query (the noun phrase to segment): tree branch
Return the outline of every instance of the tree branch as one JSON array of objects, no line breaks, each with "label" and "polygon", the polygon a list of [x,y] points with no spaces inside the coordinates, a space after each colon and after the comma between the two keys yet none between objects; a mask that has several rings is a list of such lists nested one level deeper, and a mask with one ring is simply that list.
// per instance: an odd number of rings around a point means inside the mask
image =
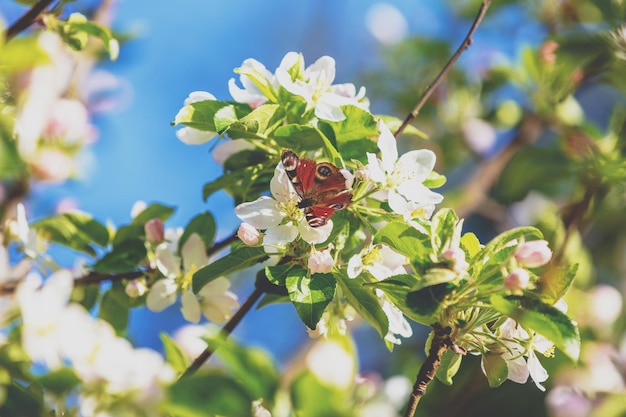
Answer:
[{"label": "tree branch", "polygon": [[7,42],[16,36],[21,32],[26,29],[36,21],[39,16],[54,0],[41,0],[36,3],[25,13],[15,22],[7,29],[5,36],[5,42]]},{"label": "tree branch", "polygon": [[[260,298],[263,294],[262,290],[256,288],[233,316],[224,326],[221,331],[224,336],[229,336],[243,318]],[[195,372],[211,357],[214,352],[214,348],[208,346],[192,363],[179,378],[183,378],[189,376]]]},{"label": "tree branch", "polygon": [[432,325],[434,335],[431,344],[428,356],[422,365],[416,377],[416,381],[409,399],[404,417],[413,417],[416,411],[417,406],[424,394],[428,385],[434,378],[441,364],[441,359],[444,352],[454,345],[450,337],[451,329],[450,327],[443,328],[440,324],[436,323]]},{"label": "tree branch", "polygon": [[479,26],[492,2],[491,0],[484,0],[474,21],[471,27],[463,41],[457,50],[434,80],[425,90],[414,108],[405,119],[401,125],[394,134],[394,137],[398,138],[409,124],[415,119],[423,106],[430,97],[435,89],[441,82],[465,50],[468,49],[472,42],[472,37],[478,26]]}]

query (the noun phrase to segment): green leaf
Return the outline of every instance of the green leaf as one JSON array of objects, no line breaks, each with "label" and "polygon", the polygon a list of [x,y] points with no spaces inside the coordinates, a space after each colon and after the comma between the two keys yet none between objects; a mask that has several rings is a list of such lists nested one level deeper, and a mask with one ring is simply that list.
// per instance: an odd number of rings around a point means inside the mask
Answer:
[{"label": "green leaf", "polygon": [[501,355],[497,354],[489,354],[482,355],[483,368],[487,378],[489,386],[493,388],[500,386],[507,379],[508,375],[508,367],[506,362]]},{"label": "green leaf", "polygon": [[44,410],[43,392],[34,383],[29,386],[24,386],[20,383],[14,382],[6,387],[5,399],[0,408],[0,415],[8,417],[37,417],[45,415]]},{"label": "green leaf", "polygon": [[531,329],[545,337],[552,342],[570,358],[575,362],[578,361],[580,353],[580,337],[578,329],[575,323],[565,314],[551,305],[544,303],[535,297],[512,295],[503,295],[493,294],[490,299],[493,308],[497,311],[517,321],[522,325]]},{"label": "green leaf", "polygon": [[431,171],[431,172],[426,180],[424,180],[423,185],[429,188],[438,188],[444,185],[447,181],[447,177],[434,171]]},{"label": "green leaf", "polygon": [[431,268],[423,275],[417,277],[417,282],[411,289],[411,291],[416,291],[432,286],[457,280],[461,279],[455,272],[449,269],[443,268]]},{"label": "green leaf", "polygon": [[268,280],[273,284],[279,286],[285,286],[286,279],[289,274],[289,271],[297,265],[293,263],[287,263],[282,265],[270,266],[265,266],[265,274]]},{"label": "green leaf", "polygon": [[547,270],[542,273],[536,291],[540,299],[547,304],[552,305],[562,298],[567,292],[571,286],[578,270],[578,264],[573,264],[566,267],[557,266],[550,264]]},{"label": "green leaf", "polygon": [[[384,115],[377,115],[378,118],[383,121],[392,133],[394,133],[399,129],[403,122],[403,120],[392,116]],[[426,133],[418,129],[414,125],[409,124],[405,128],[401,136],[415,136],[425,140],[429,139]]]},{"label": "green leaf", "polygon": [[315,329],[326,307],[334,297],[337,282],[331,274],[324,274],[318,273],[307,277],[305,269],[293,268],[289,273],[286,279],[286,286],[291,300],[304,324],[311,329]]},{"label": "green leaf", "polygon": [[374,244],[382,243],[403,254],[410,258],[411,262],[422,268],[429,263],[428,255],[432,250],[430,246],[430,240],[428,236],[422,233],[415,228],[403,222],[390,222],[377,232],[374,238]]},{"label": "green leaf", "polygon": [[279,385],[280,376],[277,366],[269,355],[263,350],[259,348],[243,347],[233,342],[232,339],[225,339],[221,337],[210,339],[211,344],[217,346],[216,350],[216,354],[236,380],[242,384],[249,393],[252,398],[262,398],[266,404],[272,402]]},{"label": "green leaf", "polygon": [[173,339],[169,337],[166,333],[161,333],[160,335],[163,345],[166,362],[171,365],[175,372],[181,374],[189,367],[189,362],[186,356]]},{"label": "green leaf", "polygon": [[126,330],[129,318],[129,310],[127,305],[121,298],[119,291],[124,291],[123,286],[116,286],[114,285],[104,293],[100,303],[98,317],[110,323],[118,335],[123,334]]},{"label": "green leaf", "polygon": [[101,224],[85,213],[74,212],[72,213],[65,213],[59,216],[48,218],[32,223],[31,227],[45,234],[48,239],[76,250],[82,252],[92,255],[96,253],[93,245],[105,246],[108,242],[109,238],[108,230]]},{"label": "green leaf", "polygon": [[229,105],[222,107],[216,111],[213,119],[216,130],[217,133],[221,135],[229,128],[231,124],[235,123],[237,120],[237,116],[233,105]]},{"label": "green leaf", "polygon": [[60,368],[49,372],[37,377],[36,380],[45,390],[56,395],[61,396],[69,394],[81,381],[76,375],[72,369],[68,368]]},{"label": "green leaf", "polygon": [[453,209],[443,208],[436,212],[431,221],[432,236],[433,242],[433,250],[436,254],[442,252],[442,248],[447,244],[449,245],[454,235],[456,226],[459,220]]},{"label": "green leaf", "polygon": [[267,255],[264,251],[263,247],[257,247],[239,246],[223,257],[209,264],[195,272],[193,276],[192,289],[195,294],[208,283],[217,278],[245,268],[249,267],[266,259]]},{"label": "green leaf", "polygon": [[306,125],[290,124],[279,127],[275,132],[273,136],[278,146],[285,148],[291,149],[295,152],[300,152],[305,151],[316,150],[324,146],[324,142],[323,133],[315,127]]},{"label": "green leaf", "polygon": [[157,218],[163,221],[165,221],[174,213],[175,209],[174,207],[161,204],[157,203],[153,203],[148,206],[136,216],[132,221],[132,225],[143,225],[150,220]]},{"label": "green leaf", "polygon": [[251,138],[266,139],[268,133],[273,132],[283,121],[284,115],[284,111],[278,104],[263,104],[255,109],[251,112],[230,125],[227,131],[229,136],[233,139],[246,138]]},{"label": "green leaf", "polygon": [[[203,100],[186,105],[179,111],[174,120],[173,125],[183,124],[186,126],[209,132],[218,132],[218,127],[215,123],[216,114],[224,107],[231,106],[235,114],[233,121],[241,118],[250,113],[251,109],[249,105],[235,102],[220,101],[214,100]],[[225,122],[224,118],[225,114],[221,114],[218,118],[220,124]],[[223,128],[225,126],[218,126]]]},{"label": "green leaf", "polygon": [[[519,240],[523,238],[525,241],[532,240],[542,239],[543,236],[540,230],[534,227],[518,227],[503,232],[487,244],[470,262],[474,269],[474,275],[478,274],[483,267],[493,264],[493,260],[490,260],[497,252],[505,250],[515,250],[509,244],[514,240]],[[496,259],[496,263],[501,263],[503,259]]]},{"label": "green leaf", "polygon": [[107,28],[91,21],[86,21],[86,18],[78,13],[72,13],[69,18],[64,28],[64,35],[70,39],[69,45],[76,49],[81,50],[84,46],[81,41],[78,43],[76,48],[74,47],[75,43],[71,41],[82,32],[93,36],[101,40],[112,61],[116,60],[119,54],[119,43],[113,36],[110,30]]},{"label": "green leaf", "polygon": [[92,271],[104,273],[122,273],[135,270],[147,256],[147,251],[144,242],[139,239],[127,239],[118,244],[114,244],[112,250],[106,254],[91,267]]},{"label": "green leaf", "polygon": [[178,247],[179,251],[183,247],[188,238],[195,233],[199,235],[207,248],[211,247],[215,238],[216,226],[213,215],[209,212],[202,212],[190,220],[186,226],[182,235],[179,240]]},{"label": "green leaf", "polygon": [[96,284],[91,285],[75,285],[72,290],[71,297],[70,296],[71,301],[76,302],[82,305],[88,311],[92,309],[95,305],[97,301],[100,294],[100,286]]},{"label": "green leaf", "polygon": [[180,417],[206,417],[212,415],[221,415],[231,417],[251,417],[252,402],[255,398],[251,397],[242,385],[231,378],[216,371],[202,371],[180,379],[169,388],[169,395],[163,405],[164,411],[168,414]]},{"label": "green leaf", "polygon": [[6,76],[26,71],[38,66],[48,64],[51,62],[49,55],[41,47],[38,37],[32,36],[21,36],[13,39],[0,47],[0,69],[4,76]]},{"label": "green leaf", "polygon": [[622,417],[626,415],[626,394],[623,392],[615,392],[602,395],[602,399],[596,406],[595,403],[588,417]]},{"label": "green leaf", "polygon": [[439,320],[437,314],[443,306],[443,302],[448,295],[457,289],[457,286],[451,283],[444,283],[435,285],[407,294],[405,300],[406,305],[401,310],[409,317],[423,324],[429,325]]},{"label": "green leaf", "polygon": [[474,233],[469,232],[462,235],[460,242],[460,245],[467,254],[469,254],[469,258],[473,258],[481,249],[481,245],[479,240]]},{"label": "green leaf", "polygon": [[452,385],[453,381],[453,377],[455,376],[459,369],[462,361],[462,355],[456,354],[452,350],[448,349],[443,353],[440,366],[436,374],[437,379],[441,382],[446,385]]},{"label": "green leaf", "polygon": [[358,314],[377,330],[377,331],[382,338],[387,334],[389,325],[387,316],[382,308],[378,298],[373,291],[368,288],[363,286],[363,279],[359,277],[351,279],[342,272],[333,274],[341,289],[343,295],[351,306],[356,310]]},{"label": "green leaf", "polygon": [[293,416],[304,417],[353,417],[355,414],[352,398],[346,391],[338,387],[323,383],[309,370],[303,372],[296,378],[291,386],[291,397],[294,409]]},{"label": "green leaf", "polygon": [[377,145],[375,139],[379,135],[377,122],[375,118],[371,113],[356,106],[349,105],[340,107],[347,118],[337,122],[322,120],[318,121],[318,127],[325,135],[342,156],[347,159],[356,159],[364,162],[366,157],[366,152],[377,152]]}]

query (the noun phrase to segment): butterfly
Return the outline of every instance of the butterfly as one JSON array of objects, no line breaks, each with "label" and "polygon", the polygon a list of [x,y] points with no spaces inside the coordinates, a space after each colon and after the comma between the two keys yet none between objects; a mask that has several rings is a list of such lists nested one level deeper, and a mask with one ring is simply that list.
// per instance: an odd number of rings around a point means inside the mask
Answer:
[{"label": "butterfly", "polygon": [[325,225],[329,219],[334,215],[335,211],[346,208],[351,202],[353,197],[346,184],[346,179],[337,166],[327,162],[317,162],[310,159],[302,159],[290,150],[284,150],[281,158],[283,166],[299,198],[298,208],[303,208],[306,220],[311,227],[319,227]]}]

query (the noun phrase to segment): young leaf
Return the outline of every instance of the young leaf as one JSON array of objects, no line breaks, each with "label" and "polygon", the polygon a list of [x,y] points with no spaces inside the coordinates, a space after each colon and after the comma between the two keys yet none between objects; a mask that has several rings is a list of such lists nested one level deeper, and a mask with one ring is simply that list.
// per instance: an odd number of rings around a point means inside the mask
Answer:
[{"label": "young leaf", "polygon": [[164,350],[165,358],[168,364],[170,364],[174,370],[178,373],[183,373],[187,369],[189,365],[189,361],[183,352],[173,339],[169,337],[166,333],[161,333],[160,337],[162,341]]},{"label": "young leaf", "polygon": [[118,244],[115,244],[110,252],[106,254],[92,266],[92,270],[103,273],[121,273],[131,271],[137,268],[141,262],[145,259],[147,253],[144,242],[139,239],[127,239]]},{"label": "young leaf", "polygon": [[289,296],[304,324],[311,329],[315,329],[326,307],[334,296],[337,282],[331,274],[325,274],[317,273],[308,277],[304,269],[293,268],[290,272],[286,279],[286,287],[289,292]]},{"label": "young leaf", "polygon": [[69,394],[81,381],[71,368],[60,368],[49,372],[37,377],[36,379],[46,391],[60,396]]},{"label": "young leaf", "polygon": [[268,281],[275,285],[280,286],[285,286],[286,279],[289,274],[289,271],[295,267],[296,265],[292,263],[281,264],[283,265],[269,266],[265,266],[265,274]]},{"label": "young leaf", "polygon": [[[180,110],[171,125],[183,124],[190,127],[204,131],[213,132],[218,132],[218,127],[215,122],[216,115],[223,107],[231,106],[235,116],[232,121],[239,119],[250,113],[251,109],[249,105],[235,102],[220,101],[214,100],[203,100],[186,105]],[[218,117],[222,124],[223,118]],[[219,127],[224,128],[224,126]]]},{"label": "young leaf", "polygon": [[455,226],[459,220],[457,215],[453,210],[446,208],[441,209],[433,216],[431,221],[433,234],[432,238],[433,240],[433,250],[436,254],[442,252],[442,247],[449,243],[455,232]]},{"label": "young leaf", "polygon": [[453,377],[455,376],[459,369],[462,361],[462,355],[454,353],[452,350],[448,349],[443,353],[440,366],[436,374],[437,379],[441,382],[446,385],[452,385],[453,381]]},{"label": "young leaf", "polygon": [[252,403],[254,399],[240,383],[225,375],[216,371],[202,371],[179,380],[169,388],[169,393],[163,405],[164,411],[169,415],[174,415],[178,417],[206,417],[210,415],[220,415],[232,417],[251,417]]},{"label": "young leaf", "polygon": [[500,386],[508,377],[508,367],[506,362],[501,355],[495,354],[487,354],[482,356],[482,363],[483,369],[487,378],[489,386],[493,388]]},{"label": "young leaf", "polygon": [[129,314],[129,309],[116,293],[116,292],[121,290],[115,286],[114,286],[105,292],[100,303],[98,317],[110,323],[118,335],[123,334],[126,330],[128,324]]},{"label": "young leaf", "polygon": [[428,255],[432,250],[430,247],[430,241],[428,236],[419,231],[415,228],[403,222],[390,222],[377,232],[374,238],[374,244],[382,243],[403,254],[410,258],[411,262],[415,263],[419,266],[424,266],[428,261]]},{"label": "young leaf", "polygon": [[296,152],[306,151],[320,149],[324,144],[323,133],[315,127],[306,125],[290,124],[279,127],[275,132],[273,136],[278,146],[294,150]]},{"label": "young leaf", "polygon": [[523,238],[528,241],[531,240],[542,239],[543,237],[542,233],[535,227],[519,227],[503,232],[491,241],[471,260],[471,264],[474,266],[474,273],[478,274],[483,265],[487,265],[487,260],[491,258],[496,253],[503,250],[512,248],[506,245],[511,242]]},{"label": "young leaf", "polygon": [[109,239],[108,230],[100,223],[85,213],[73,212],[75,213],[65,213],[59,216],[47,218],[38,221],[31,224],[34,229],[45,232],[47,238],[55,242],[79,251],[87,253],[91,255],[95,255],[94,245],[103,246],[107,245]]},{"label": "young leaf", "polygon": [[267,258],[267,255],[262,247],[256,247],[240,246],[225,256],[209,264],[195,272],[193,276],[192,288],[194,293],[196,293],[211,281],[219,277],[251,266]]},{"label": "young leaf", "polygon": [[255,109],[250,113],[230,125],[227,130],[228,134],[232,139],[247,138],[267,139],[267,135],[271,132],[275,130],[277,126],[281,123],[284,116],[284,111],[278,104],[263,104]]},{"label": "young leaf", "polygon": [[550,264],[547,270],[542,273],[537,288],[538,297],[547,304],[552,305],[563,297],[571,286],[578,270],[578,264],[573,264],[567,267],[561,267]]},{"label": "young leaf", "polygon": [[352,279],[348,278],[344,272],[333,274],[341,289],[343,296],[345,296],[349,304],[356,310],[358,314],[377,330],[380,336],[384,337],[387,333],[389,325],[388,318],[382,308],[378,298],[373,291],[368,288],[363,286],[363,280],[359,277]]},{"label": "young leaf", "polygon": [[493,308],[497,311],[507,316],[512,318],[524,326],[529,328],[542,335],[552,342],[570,358],[577,363],[580,353],[580,337],[578,328],[574,322],[565,314],[551,305],[546,304],[536,298],[528,296],[508,295],[493,294],[490,299]]}]

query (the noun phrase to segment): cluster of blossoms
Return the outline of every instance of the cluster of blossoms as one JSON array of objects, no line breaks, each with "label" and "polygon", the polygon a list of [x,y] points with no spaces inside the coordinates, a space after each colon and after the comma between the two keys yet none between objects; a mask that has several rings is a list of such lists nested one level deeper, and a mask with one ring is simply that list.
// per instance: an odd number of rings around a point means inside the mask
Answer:
[{"label": "cluster of blossoms", "polygon": [[[343,120],[345,117],[340,107],[346,105],[355,105],[368,111],[369,103],[365,96],[365,88],[361,88],[357,91],[353,83],[333,84],[335,76],[335,60],[325,55],[306,68],[302,54],[289,51],[273,74],[261,63],[254,59],[246,59],[236,71],[240,74],[240,88],[233,78],[228,83],[230,93],[234,100],[241,103],[246,103],[255,108],[265,103],[289,104],[294,99],[289,95],[298,97],[306,102],[306,112],[320,119],[334,121]],[[191,127],[183,127],[175,133],[182,142],[189,144],[202,144],[212,139],[217,133],[199,130]],[[215,96],[207,92],[197,91],[191,93],[185,101],[185,105],[205,100],[216,100]],[[246,147],[244,140],[237,140],[224,145],[234,152],[236,147]]]},{"label": "cluster of blossoms", "polygon": [[36,40],[42,55],[39,64],[27,72],[18,74],[12,86],[11,96],[15,98],[15,108],[10,111],[16,116],[14,128],[18,153],[20,157],[28,166],[36,179],[47,182],[62,182],[79,173],[81,160],[87,157],[85,146],[97,139],[97,131],[90,121],[92,112],[106,109],[107,104],[97,98],[106,90],[118,88],[119,82],[115,77],[102,71],[87,71],[93,64],[93,58],[74,52],[53,32],[42,32]]}]

